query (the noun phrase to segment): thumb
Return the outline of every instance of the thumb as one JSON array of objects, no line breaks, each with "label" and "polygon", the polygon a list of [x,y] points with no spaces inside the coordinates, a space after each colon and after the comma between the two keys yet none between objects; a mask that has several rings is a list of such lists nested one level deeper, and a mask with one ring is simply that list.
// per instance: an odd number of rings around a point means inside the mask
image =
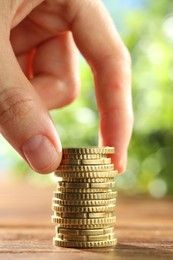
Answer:
[{"label": "thumb", "polygon": [[0,44],[0,131],[7,140],[19,153],[27,162],[31,167],[34,170],[41,173],[48,173],[54,171],[60,164],[62,152],[61,144],[53,123],[46,108],[32,86],[23,73],[17,61],[9,41],[3,40]]}]

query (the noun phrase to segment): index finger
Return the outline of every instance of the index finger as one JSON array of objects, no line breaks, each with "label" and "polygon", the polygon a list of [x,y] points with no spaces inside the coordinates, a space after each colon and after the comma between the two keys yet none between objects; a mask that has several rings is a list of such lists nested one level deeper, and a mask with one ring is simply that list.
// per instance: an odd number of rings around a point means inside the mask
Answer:
[{"label": "index finger", "polygon": [[120,172],[124,171],[125,169],[127,157],[127,151],[132,131],[133,117],[131,95],[131,72],[130,57],[126,48],[121,40],[109,15],[103,4],[98,0],[94,1],[90,0],[77,0],[73,1],[67,1],[69,5],[69,10],[73,10],[73,14],[73,18],[71,15],[72,11],[66,13],[71,16],[69,21],[69,16],[65,17],[71,25],[71,28],[76,44],[90,65],[94,75],[96,95],[100,118],[99,145],[115,146],[115,156],[112,157],[116,169]]}]

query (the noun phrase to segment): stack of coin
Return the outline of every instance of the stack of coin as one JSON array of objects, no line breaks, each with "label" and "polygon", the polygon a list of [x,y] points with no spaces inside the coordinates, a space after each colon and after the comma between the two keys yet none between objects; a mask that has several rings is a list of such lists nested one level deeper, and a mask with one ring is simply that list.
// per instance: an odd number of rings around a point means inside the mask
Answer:
[{"label": "stack of coin", "polygon": [[58,180],[57,189],[54,193],[53,204],[52,208],[54,212],[52,220],[56,225],[56,235],[53,240],[53,244],[57,246],[83,248],[88,248],[114,246],[117,242],[115,235],[114,227],[116,219],[115,215],[116,191],[113,191],[115,184],[114,178],[118,174],[115,170],[110,158],[106,155],[114,153],[114,147],[89,147],[87,148],[64,148],[62,160],[59,168],[54,172]]}]

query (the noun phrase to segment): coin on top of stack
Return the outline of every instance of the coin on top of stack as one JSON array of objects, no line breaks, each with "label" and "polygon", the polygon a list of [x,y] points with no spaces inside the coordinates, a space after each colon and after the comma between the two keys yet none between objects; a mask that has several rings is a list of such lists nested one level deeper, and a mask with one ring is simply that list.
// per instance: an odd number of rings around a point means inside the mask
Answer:
[{"label": "coin on top of stack", "polygon": [[62,160],[59,168],[55,171],[55,175],[58,179],[57,189],[54,193],[52,204],[52,209],[55,213],[52,217],[52,222],[56,225],[55,230],[56,234],[52,241],[55,246],[83,248],[92,248],[113,246],[116,245],[117,241],[114,228],[116,219],[115,215],[116,197],[117,194],[115,190],[115,178],[118,173],[114,168],[110,158],[106,156],[115,152],[113,147],[84,147],[82,148],[64,148]]}]

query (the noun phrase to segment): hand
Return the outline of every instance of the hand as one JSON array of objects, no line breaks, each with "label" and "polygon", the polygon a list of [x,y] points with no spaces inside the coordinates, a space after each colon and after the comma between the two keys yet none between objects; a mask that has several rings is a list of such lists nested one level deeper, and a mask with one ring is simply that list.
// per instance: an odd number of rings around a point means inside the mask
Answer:
[{"label": "hand", "polygon": [[32,0],[28,1],[22,0],[8,0],[0,2],[0,130],[2,134],[36,172],[47,173],[54,171],[60,164],[62,150],[59,138],[47,109],[59,108],[71,102],[78,96],[80,83],[78,73],[77,54],[76,45],[88,62],[94,74],[95,88],[100,118],[99,145],[115,146],[116,154],[112,157],[116,168],[121,172],[125,169],[127,157],[127,149],[131,134],[133,121],[133,117],[131,101],[130,74],[130,60],[128,52],[121,40],[108,13],[100,0],[45,0]]}]

